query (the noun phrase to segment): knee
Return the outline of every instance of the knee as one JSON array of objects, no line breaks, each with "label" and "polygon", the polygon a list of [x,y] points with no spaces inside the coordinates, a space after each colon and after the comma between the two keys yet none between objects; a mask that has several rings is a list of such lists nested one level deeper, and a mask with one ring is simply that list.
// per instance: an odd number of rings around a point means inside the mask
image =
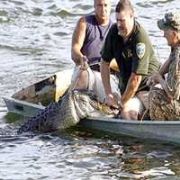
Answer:
[{"label": "knee", "polygon": [[77,89],[87,89],[88,87],[88,83],[89,81],[88,76],[88,72],[86,71],[82,71],[79,75],[79,76],[75,84],[76,84],[75,87]]},{"label": "knee", "polygon": [[85,69],[85,71],[82,71],[80,74],[79,79],[82,80],[88,80],[88,73]]}]

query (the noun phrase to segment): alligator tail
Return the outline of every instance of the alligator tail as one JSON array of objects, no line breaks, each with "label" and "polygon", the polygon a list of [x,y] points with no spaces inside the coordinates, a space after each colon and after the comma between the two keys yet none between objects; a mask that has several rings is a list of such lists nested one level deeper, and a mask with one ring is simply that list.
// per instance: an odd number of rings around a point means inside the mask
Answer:
[{"label": "alligator tail", "polygon": [[58,113],[58,109],[61,102],[62,101],[58,102],[52,103],[43,110],[39,111],[37,115],[28,119],[27,120],[18,130],[17,133],[20,134],[24,132],[33,131],[37,131],[48,132],[54,130],[53,122],[54,118],[55,120],[59,114]]}]

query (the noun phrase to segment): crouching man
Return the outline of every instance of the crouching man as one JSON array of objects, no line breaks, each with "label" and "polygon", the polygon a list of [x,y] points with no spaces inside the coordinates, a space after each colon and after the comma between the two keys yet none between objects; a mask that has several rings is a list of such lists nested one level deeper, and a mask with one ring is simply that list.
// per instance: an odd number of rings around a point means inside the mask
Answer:
[{"label": "crouching man", "polygon": [[120,111],[120,117],[126,119],[137,119],[142,110],[143,106],[140,100],[137,95],[141,91],[145,91],[149,90],[146,84],[147,77],[158,71],[160,65],[155,56],[153,48],[151,43],[147,34],[141,25],[135,20],[134,15],[134,10],[130,0],[120,0],[116,7],[116,23],[112,26],[107,35],[104,46],[102,50],[101,75],[106,95],[106,100],[108,105],[113,106],[115,98],[112,93],[110,82],[110,74],[109,65],[114,57],[120,69],[119,82],[120,91],[122,96],[120,100],[121,104]]},{"label": "crouching man", "polygon": [[[165,14],[164,18],[159,20],[158,22],[158,26],[162,31],[163,29],[164,36],[167,40],[168,44],[171,48],[171,52],[169,57],[168,59],[163,65],[160,69],[159,72],[150,77],[148,81],[149,84],[155,84],[160,83],[161,87],[161,88],[154,87],[150,92],[149,97],[149,106],[150,118],[153,120],[180,120],[180,11],[175,11],[177,12],[170,12]],[[167,74],[167,78],[165,78],[164,74]]]}]

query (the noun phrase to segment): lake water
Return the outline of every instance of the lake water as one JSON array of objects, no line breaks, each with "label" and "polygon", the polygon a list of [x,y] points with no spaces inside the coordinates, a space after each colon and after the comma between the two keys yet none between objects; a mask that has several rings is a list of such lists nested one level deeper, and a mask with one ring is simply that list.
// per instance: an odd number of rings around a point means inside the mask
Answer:
[{"label": "lake water", "polygon": [[[14,137],[0,138],[0,179],[5,180],[45,179],[49,180],[54,179],[82,180],[127,179],[180,179],[180,150],[178,146],[163,144],[156,142],[146,142],[135,139],[124,137],[114,137],[107,135],[94,132],[88,132],[84,130],[75,129],[58,135],[45,134],[29,137],[23,136],[18,138]],[[46,0],[42,1],[38,0],[1,0],[0,3],[0,108],[0,126],[1,128],[7,125],[6,118],[7,110],[2,98],[4,96],[10,96],[18,90],[37,81],[45,78],[60,70],[69,68],[73,66],[70,56],[71,39],[73,30],[77,20],[80,16],[93,11],[92,0]],[[166,42],[156,24],[157,19],[162,17],[166,11],[177,8],[180,9],[180,0],[135,0],[133,1],[139,21],[144,25],[148,32],[155,47],[158,56],[162,62],[168,57],[169,49]],[[114,10],[117,0],[112,0],[112,19],[114,19]]]}]

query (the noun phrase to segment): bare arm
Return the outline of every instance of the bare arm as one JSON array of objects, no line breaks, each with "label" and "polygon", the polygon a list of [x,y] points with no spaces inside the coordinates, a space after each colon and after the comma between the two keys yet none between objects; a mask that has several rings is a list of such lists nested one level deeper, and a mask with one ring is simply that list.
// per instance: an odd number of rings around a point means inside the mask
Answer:
[{"label": "bare arm", "polygon": [[112,93],[110,82],[110,68],[109,66],[110,64],[102,60],[101,61],[100,69],[101,73],[101,76],[105,91],[107,97],[109,94],[113,94]]},{"label": "bare arm", "polygon": [[71,56],[73,61],[74,61],[76,65],[79,65],[83,63],[82,60],[83,62],[83,55],[81,51],[81,49],[83,45],[85,39],[86,31],[86,26],[87,26],[86,24],[85,17],[81,17],[77,23],[76,27],[74,31],[72,39]]},{"label": "bare arm", "polygon": [[159,83],[164,87],[165,82],[163,82],[163,78],[166,73],[168,73],[169,66],[171,62],[171,58],[169,58],[161,67],[159,71],[160,72],[157,72],[152,75],[148,78],[147,85],[150,86],[154,86],[154,85]]},{"label": "bare arm", "polygon": [[130,98],[134,97],[135,94],[141,82],[142,78],[142,76],[140,75],[134,74],[136,73],[131,73],[131,75],[128,82],[126,89],[121,98],[121,103],[124,105]]},{"label": "bare arm", "polygon": [[171,62],[171,61],[170,57],[163,65],[160,69],[159,72],[154,73],[151,77],[150,76],[147,82],[147,86],[148,85],[153,87],[155,84],[159,83],[166,93],[169,98],[172,99],[172,97],[171,90],[167,84],[167,83],[163,78],[163,76],[167,73],[168,73],[169,66]]},{"label": "bare arm", "polygon": [[110,63],[109,63],[105,61],[101,60],[101,63],[100,68],[102,81],[104,88],[106,96],[106,99],[105,100],[108,105],[115,108],[121,108],[121,104],[120,99],[116,99],[118,98],[114,95],[116,94],[113,94],[111,87],[110,80]]},{"label": "bare arm", "polygon": [[162,66],[159,71],[159,73],[162,77],[163,76],[167,73],[168,73],[168,69],[171,62],[171,61],[170,57]]}]

